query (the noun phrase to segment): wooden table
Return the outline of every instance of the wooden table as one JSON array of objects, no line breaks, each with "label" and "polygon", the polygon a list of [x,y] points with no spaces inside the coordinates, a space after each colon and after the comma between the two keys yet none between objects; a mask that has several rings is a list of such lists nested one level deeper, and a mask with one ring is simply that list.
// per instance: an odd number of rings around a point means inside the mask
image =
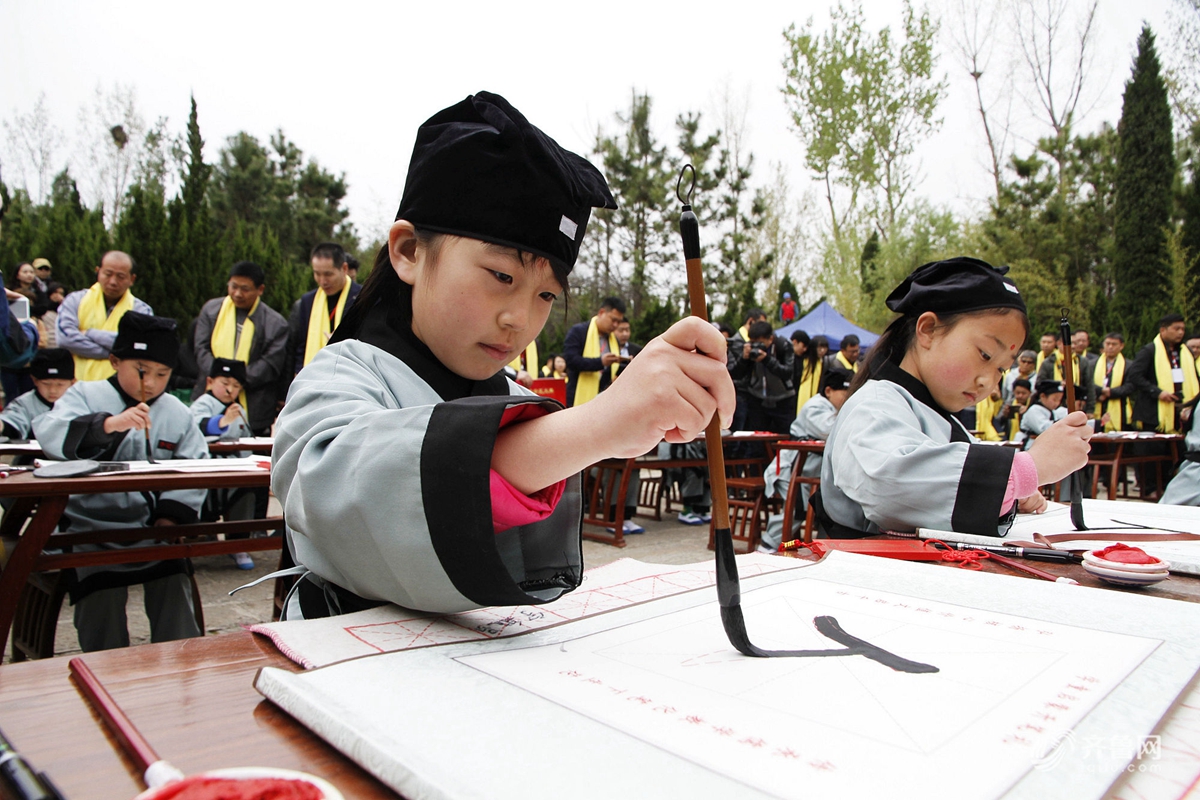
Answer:
[{"label": "wooden table", "polygon": [[[1200,602],[1200,578],[1187,575],[1173,574],[1166,580],[1152,586],[1140,588],[1119,586],[1107,583],[1088,572],[1079,564],[1060,563],[1029,560],[1023,562],[1056,576],[1072,578],[1082,585],[1096,588],[1188,602]],[[982,571],[1028,578],[1032,580],[1040,580],[994,561],[984,559],[979,562],[982,566]],[[788,556],[815,561],[811,551],[801,548],[785,552]],[[940,567],[961,569],[958,562],[929,561],[920,563]],[[867,539],[894,540],[894,537],[874,536]],[[1003,540],[997,538],[997,545],[1002,546]],[[829,543],[829,539],[822,539],[822,543]]]},{"label": "wooden table", "polygon": [[[299,672],[268,640],[243,632],[88,654],[85,660],[161,756],[188,773],[219,767],[251,765],[299,769],[326,778],[348,798],[398,798],[393,792],[256,693],[251,684],[258,669],[268,665]],[[45,771],[71,799],[128,800],[142,787],[130,765],[119,756],[67,676],[67,657],[0,666],[0,723],[10,739],[35,768]],[[1036,564],[1045,571],[1068,575],[1087,585],[1193,602],[1200,601],[1200,579],[1174,576],[1153,588],[1124,590],[1100,583],[1076,565]],[[471,752],[467,743],[464,753],[464,769],[488,755]],[[984,562],[984,571],[1004,571],[1004,567]]]},{"label": "wooden table", "polygon": [[[163,559],[281,549],[282,536],[217,541],[188,541],[154,546],[86,553],[42,554],[53,536],[54,546],[92,542],[136,542],[165,534],[162,528],[94,531],[78,533],[55,533],[71,494],[154,492],[183,489],[261,488],[270,486],[270,470],[264,470],[186,473],[151,473],[117,472],[76,478],[46,479],[23,473],[0,479],[0,496],[15,499],[0,526],[0,536],[19,539],[0,575],[0,652],[5,647],[22,591],[31,572],[99,564],[133,563]],[[281,518],[173,526],[169,535],[173,538],[270,530],[283,527]]]},{"label": "wooden table", "polygon": [[[223,441],[218,440],[207,443],[210,454],[217,455],[237,454],[243,452],[249,452],[255,455],[271,456],[273,448],[273,442],[261,441],[243,442],[239,441]],[[28,442],[6,442],[0,443],[0,457],[7,456],[31,456],[35,458],[44,458],[44,454],[34,439]]]},{"label": "wooden table", "polygon": [[[83,657],[127,714],[161,756],[189,774],[219,767],[266,766],[302,770],[329,780],[350,800],[395,799],[397,795],[258,694],[251,685],[258,668],[269,666],[300,671],[265,639],[246,632],[239,632],[88,654]],[[34,768],[45,771],[70,800],[131,800],[143,787],[131,764],[120,755],[68,677],[66,657],[0,666],[0,727]],[[464,743],[464,765],[483,755],[470,753],[469,743]]]},{"label": "wooden table", "polygon": [[[1162,470],[1163,465],[1173,465],[1178,459],[1178,449],[1182,444],[1184,436],[1176,434],[1156,434],[1149,436],[1130,437],[1126,434],[1114,432],[1094,434],[1089,441],[1092,449],[1087,463],[1093,467],[1091,497],[1096,497],[1100,469],[1107,467],[1109,471],[1107,483],[1108,500],[1117,500],[1117,485],[1123,479],[1126,466],[1137,464],[1153,464],[1158,473],[1157,489],[1160,493],[1165,486]],[[1149,454],[1127,455],[1125,451],[1130,444],[1165,442],[1169,445],[1169,454]],[[1144,494],[1144,481],[1139,481],[1139,492]]]}]

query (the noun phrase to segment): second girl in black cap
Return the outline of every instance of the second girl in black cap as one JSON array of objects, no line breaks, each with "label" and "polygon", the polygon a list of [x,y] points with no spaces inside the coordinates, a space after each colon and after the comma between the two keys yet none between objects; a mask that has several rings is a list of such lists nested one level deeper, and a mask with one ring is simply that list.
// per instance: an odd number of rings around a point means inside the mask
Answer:
[{"label": "second girl in black cap", "polygon": [[1027,454],[977,442],[953,415],[992,393],[1029,333],[1024,301],[1006,272],[973,258],[957,258],[924,265],[913,272],[888,298],[887,306],[900,314],[877,341],[856,378],[827,443],[817,513],[821,529],[832,537],[852,537],[888,531],[909,532],[921,527],[993,536],[1004,535],[1016,511],[1039,511],[1046,505],[1037,487],[1060,480],[1086,463],[1090,430],[1084,413],[1076,411],[1045,431]]}]

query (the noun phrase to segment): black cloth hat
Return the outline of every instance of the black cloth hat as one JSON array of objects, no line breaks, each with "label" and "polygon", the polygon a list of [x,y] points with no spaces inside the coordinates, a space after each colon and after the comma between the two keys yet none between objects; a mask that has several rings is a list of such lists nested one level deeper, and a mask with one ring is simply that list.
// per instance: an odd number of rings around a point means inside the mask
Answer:
[{"label": "black cloth hat", "polygon": [[129,311],[121,317],[118,326],[118,333],[111,353],[121,359],[142,359],[157,362],[174,369],[177,365],[179,344],[175,320]]},{"label": "black cloth hat", "polygon": [[1026,306],[1014,282],[1006,276],[1008,266],[994,267],[981,260],[967,257],[958,257],[941,261],[928,263],[914,270],[888,297],[886,303],[889,309],[902,314],[914,316],[929,311],[939,314],[961,313],[992,308],[1012,308],[1026,313]]},{"label": "black cloth hat", "polygon": [[502,96],[482,91],[434,115],[418,129],[405,188],[396,218],[407,220],[420,229],[478,239],[542,256],[569,272],[575,263],[592,207],[617,208],[603,175],[588,160],[568,151],[533,125]]},{"label": "black cloth hat", "polygon": [[1050,379],[1043,379],[1038,381],[1036,388],[1037,393],[1039,397],[1045,395],[1064,392],[1064,385],[1061,381]]},{"label": "black cloth hat", "polygon": [[843,370],[831,369],[824,372],[821,379],[819,387],[819,393],[823,396],[827,388],[836,391],[844,390],[848,388],[850,380],[850,375]]},{"label": "black cloth hat", "polygon": [[72,380],[75,376],[75,367],[73,357],[69,351],[63,348],[45,348],[37,351],[30,364],[30,371],[33,378],[43,380]]},{"label": "black cloth hat", "polygon": [[246,364],[240,360],[221,358],[214,358],[209,371],[209,377],[213,378],[220,377],[227,377],[236,379],[244,385],[246,381]]}]

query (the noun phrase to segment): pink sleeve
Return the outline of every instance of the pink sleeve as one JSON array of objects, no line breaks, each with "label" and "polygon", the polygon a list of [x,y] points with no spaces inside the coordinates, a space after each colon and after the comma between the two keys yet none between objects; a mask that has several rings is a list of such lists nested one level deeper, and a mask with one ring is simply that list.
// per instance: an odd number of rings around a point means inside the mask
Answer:
[{"label": "pink sleeve", "polygon": [[1038,491],[1038,477],[1035,463],[1028,452],[1019,452],[1014,457],[1001,510],[1002,515],[1008,513],[1015,501],[1032,495]]},{"label": "pink sleeve", "polygon": [[[494,470],[490,470],[490,489],[494,532],[498,534],[510,528],[528,524],[545,519],[553,512],[565,489],[566,480],[553,484],[531,495],[526,495],[515,488],[502,476]],[[542,406],[531,404],[521,404],[507,409],[502,418],[500,425],[501,430],[511,424],[541,416],[549,412]]]}]

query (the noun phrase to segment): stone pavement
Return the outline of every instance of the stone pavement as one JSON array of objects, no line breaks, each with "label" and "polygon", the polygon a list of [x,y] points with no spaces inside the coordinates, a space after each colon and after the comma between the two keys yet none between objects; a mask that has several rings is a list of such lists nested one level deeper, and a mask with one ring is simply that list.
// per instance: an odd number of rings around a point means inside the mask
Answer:
[{"label": "stone pavement", "polygon": [[[203,602],[206,633],[211,634],[233,631],[242,626],[270,620],[273,602],[273,580],[228,596],[230,590],[268,574],[276,568],[278,557],[275,553],[254,554],[256,567],[252,570],[239,570],[230,556],[215,556],[195,560],[196,576]],[[686,564],[704,561],[713,557],[707,546],[709,529],[707,525],[689,526],[678,523],[674,514],[664,516],[662,522],[639,516],[636,520],[647,528],[645,533],[626,537],[627,547],[621,548],[584,540],[584,563],[589,569],[627,556],[650,563]],[[149,643],[148,621],[142,608],[143,598],[141,586],[130,587],[127,610],[131,644]],[[61,656],[80,652],[72,618],[73,608],[64,601],[57,630],[55,654]],[[276,501],[272,498],[271,514],[280,513]],[[4,664],[12,658],[8,649],[4,655]]]}]

